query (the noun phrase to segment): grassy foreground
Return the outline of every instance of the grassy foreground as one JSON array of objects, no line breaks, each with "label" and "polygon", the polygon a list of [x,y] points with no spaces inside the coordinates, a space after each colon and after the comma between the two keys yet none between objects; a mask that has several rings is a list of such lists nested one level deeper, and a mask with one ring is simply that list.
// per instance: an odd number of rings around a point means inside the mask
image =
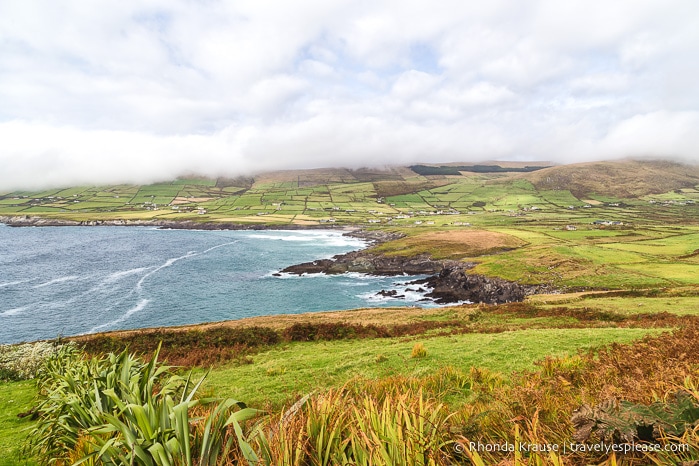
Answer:
[{"label": "grassy foreground", "polygon": [[[628,354],[647,353],[649,358],[627,358],[630,367],[614,366],[608,358],[623,353],[622,346],[614,346],[601,360],[586,351],[607,345],[634,342],[646,336],[652,339],[637,348],[657,348],[660,341],[699,347],[699,338],[660,336],[673,329],[695,324],[692,290],[682,289],[652,299],[669,300],[688,309],[681,318],[663,312],[663,306],[645,308],[659,313],[640,312],[636,296],[612,296],[602,293],[538,296],[526,303],[495,306],[462,306],[439,309],[415,309],[412,316],[403,310],[353,311],[340,323],[342,312],[291,316],[276,326],[264,326],[264,318],[225,327],[217,326],[161,331],[156,339],[151,331],[115,333],[79,340],[94,355],[127,347],[147,355],[159,340],[170,342],[162,348],[161,357],[183,364],[203,367],[194,371],[195,379],[205,374],[204,368],[213,366],[201,390],[204,395],[239,399],[269,414],[269,422],[306,394],[313,395],[307,404],[309,416],[323,397],[335,397],[338,404],[334,409],[360,402],[370,393],[380,412],[382,400],[392,396],[422,396],[430,408],[453,414],[439,432],[444,441],[454,442],[464,438],[493,442],[514,441],[514,425],[520,425],[523,436],[534,416],[541,424],[536,434],[561,443],[571,436],[570,413],[583,403],[596,404],[611,395],[645,404],[663,398],[663,394],[692,374],[694,354],[681,365],[667,356],[678,349],[669,350],[664,357],[629,347]],[[37,389],[32,381],[1,383],[0,451],[3,464],[39,464],[19,448],[34,421],[16,418],[16,414],[30,408]],[[644,366],[657,363],[663,357],[675,372],[668,374]],[[564,464],[578,464],[591,456],[565,458]],[[402,312],[408,325],[395,325],[395,312]],[[608,302],[616,302],[620,312],[602,311]],[[203,352],[216,340],[220,341],[216,352]],[[424,347],[425,354],[413,355],[416,345]],[[485,464],[505,459],[495,454]],[[521,416],[521,425],[508,420]],[[621,310],[624,299],[630,306]],[[317,464],[312,462],[278,464]],[[469,464],[465,456],[460,461]]]},{"label": "grassy foreground", "polygon": [[[473,366],[508,375],[512,371],[533,370],[535,362],[543,359],[547,356],[562,357],[584,350],[613,342],[628,342],[648,334],[657,334],[657,329],[607,329],[546,329],[511,331],[494,334],[469,334],[434,337],[424,336],[386,340],[340,341],[292,343],[254,355],[250,364],[233,367],[222,367],[211,373],[205,386],[217,395],[243,399],[255,406],[278,406],[311,392],[342,385],[354,377],[373,380],[395,376],[418,377],[434,374],[439,368],[450,367],[467,373]],[[411,351],[416,343],[422,343],[428,353],[424,358],[411,358]],[[462,401],[468,397],[466,392]]]}]

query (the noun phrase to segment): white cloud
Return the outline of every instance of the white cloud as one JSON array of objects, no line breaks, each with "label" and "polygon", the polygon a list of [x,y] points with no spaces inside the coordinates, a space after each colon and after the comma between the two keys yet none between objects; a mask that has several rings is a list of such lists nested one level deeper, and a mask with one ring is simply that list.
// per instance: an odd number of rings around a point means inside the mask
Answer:
[{"label": "white cloud", "polygon": [[0,34],[0,188],[36,185],[156,180],[194,171],[212,175],[280,168],[401,163],[420,161],[476,160],[513,157],[566,161],[639,155],[672,155],[699,162],[695,132],[699,107],[699,89],[695,83],[699,67],[699,8],[692,0],[603,2],[550,0],[474,2],[449,1],[438,4],[392,0],[365,2],[306,0],[294,2],[244,0],[239,2],[164,0],[87,3],[74,0],[3,2]]},{"label": "white cloud", "polygon": [[632,156],[650,156],[662,154],[698,161],[697,152],[699,145],[699,111],[677,112],[658,111],[646,114],[636,115],[620,122],[612,128],[609,134],[602,141],[602,151],[612,155],[622,152]]}]

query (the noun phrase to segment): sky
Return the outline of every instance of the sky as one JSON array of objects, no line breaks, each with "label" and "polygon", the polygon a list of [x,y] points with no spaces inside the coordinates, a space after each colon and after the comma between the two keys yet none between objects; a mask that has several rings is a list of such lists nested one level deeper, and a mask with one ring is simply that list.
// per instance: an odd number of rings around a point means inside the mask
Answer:
[{"label": "sky", "polygon": [[699,4],[694,0],[459,0],[423,1],[401,0],[111,0],[0,0],[0,190],[94,184],[139,183],[169,180],[181,175],[238,176],[279,169],[405,165],[410,163],[500,160],[575,162],[633,157],[671,157],[699,164]]}]

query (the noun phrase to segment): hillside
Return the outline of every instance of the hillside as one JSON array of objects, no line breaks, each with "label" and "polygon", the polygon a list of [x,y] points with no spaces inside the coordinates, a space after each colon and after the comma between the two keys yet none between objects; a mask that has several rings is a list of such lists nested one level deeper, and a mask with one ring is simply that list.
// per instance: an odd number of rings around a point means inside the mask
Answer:
[{"label": "hillside", "polygon": [[521,223],[527,217],[560,224],[599,220],[625,222],[640,220],[694,222],[699,201],[699,167],[668,162],[616,161],[557,166],[526,172],[509,171],[506,163],[481,165],[496,170],[477,172],[459,171],[449,164],[444,173],[421,175],[406,167],[389,167],[378,169],[322,169],[270,172],[251,177],[208,179],[191,176],[149,185],[88,186],[45,190],[40,192],[18,192],[0,193],[0,216],[14,217],[2,222],[11,223],[19,218],[38,218],[87,223],[114,221],[124,223],[148,221],[208,223],[304,227],[338,225],[359,225],[434,228],[469,225],[482,226]]},{"label": "hillside", "polygon": [[694,188],[699,182],[699,166],[663,161],[630,161],[600,162],[575,164],[552,167],[518,176],[531,181],[539,190],[567,190],[580,199],[593,194],[604,195],[619,198],[636,198],[651,194],[661,194],[685,188]]}]

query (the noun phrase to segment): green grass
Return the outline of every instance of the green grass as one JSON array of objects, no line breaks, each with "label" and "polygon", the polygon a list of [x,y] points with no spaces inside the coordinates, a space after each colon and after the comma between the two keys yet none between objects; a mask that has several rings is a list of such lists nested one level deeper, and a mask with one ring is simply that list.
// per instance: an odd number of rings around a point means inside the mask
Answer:
[{"label": "green grass", "polygon": [[679,285],[686,284],[696,284],[699,279],[699,264],[685,263],[656,263],[644,267],[639,264],[622,264],[617,267],[624,272],[630,272],[649,277],[649,279],[666,281],[666,283]]},{"label": "green grass", "polygon": [[32,406],[32,402],[36,391],[34,381],[22,381],[20,382],[0,382],[0,466],[21,465],[32,465],[36,463],[24,458],[21,447],[27,435],[26,429],[32,426],[31,420],[17,418],[17,414],[28,411]]},{"label": "green grass", "polygon": [[[364,224],[368,218],[367,210],[380,210],[388,215],[453,208],[463,211],[477,211],[484,215],[479,218],[459,217],[458,221],[472,221],[480,227],[499,227],[533,222],[563,225],[567,223],[588,223],[597,218],[616,220],[652,222],[658,224],[686,222],[699,207],[690,205],[678,208],[649,204],[647,200],[626,199],[622,201],[637,207],[611,208],[601,206],[590,209],[578,208],[585,203],[566,190],[539,189],[528,180],[497,174],[470,174],[442,179],[431,179],[412,175],[410,171],[386,173],[384,178],[378,173],[370,183],[358,172],[330,170],[324,173],[301,172],[287,175],[289,179],[266,179],[263,175],[249,187],[228,186],[225,180],[219,188],[216,180],[195,178],[144,186],[121,185],[104,187],[79,187],[38,192],[24,192],[6,193],[0,197],[0,214],[26,214],[50,216],[54,218],[90,218],[89,213],[95,218],[122,218],[139,211],[144,219],[162,215],[150,213],[143,204],[152,202],[165,209],[175,196],[211,199],[193,204],[216,210],[222,218],[244,215],[240,210],[249,210],[255,213],[269,209],[272,203],[282,203],[295,206],[282,210],[306,216],[318,216],[314,209],[336,208],[343,212],[349,208],[356,211],[340,216],[336,221],[346,224]],[[429,218],[437,227],[457,221],[455,216],[437,215]],[[416,227],[413,219],[393,220],[392,224]],[[608,196],[596,196],[606,202],[619,199]],[[668,192],[666,198],[675,200],[680,194]],[[260,217],[258,223],[277,223]],[[179,218],[190,218],[188,214],[181,212]],[[486,203],[481,207],[472,206],[478,202]],[[692,195],[693,191],[684,193],[680,196]],[[539,211],[526,210],[537,206]],[[577,207],[569,211],[568,206]]]},{"label": "green grass", "polygon": [[565,306],[571,309],[597,309],[615,312],[622,314],[657,313],[667,312],[678,315],[690,315],[695,316],[699,315],[699,296],[674,296],[650,297],[646,296],[640,297],[607,297],[603,295],[592,295],[586,298],[577,297],[564,301],[553,300],[544,304],[537,302],[537,306],[544,309]]},{"label": "green grass", "polygon": [[679,235],[659,239],[655,239],[644,241],[638,241],[631,243],[619,243],[606,245],[604,247],[627,251],[631,251],[654,256],[666,256],[670,257],[675,256],[687,255],[699,250],[699,234],[693,233],[689,234]]},{"label": "green grass", "polygon": [[[482,367],[504,373],[535,368],[533,363],[549,355],[562,356],[575,353],[578,349],[586,349],[612,342],[628,342],[659,330],[606,328],[602,329],[542,329],[515,331],[492,334],[469,334],[449,336],[343,341],[295,343],[272,349],[255,355],[253,364],[215,369],[209,376],[206,387],[218,396],[235,396],[255,406],[261,406],[267,403],[277,405],[309,392],[332,386],[340,385],[354,377],[376,378],[394,375],[427,375],[446,365],[465,370],[473,366]],[[429,355],[425,358],[410,359],[411,351],[416,342],[423,342]],[[379,353],[388,359],[380,363],[375,362]]]}]

